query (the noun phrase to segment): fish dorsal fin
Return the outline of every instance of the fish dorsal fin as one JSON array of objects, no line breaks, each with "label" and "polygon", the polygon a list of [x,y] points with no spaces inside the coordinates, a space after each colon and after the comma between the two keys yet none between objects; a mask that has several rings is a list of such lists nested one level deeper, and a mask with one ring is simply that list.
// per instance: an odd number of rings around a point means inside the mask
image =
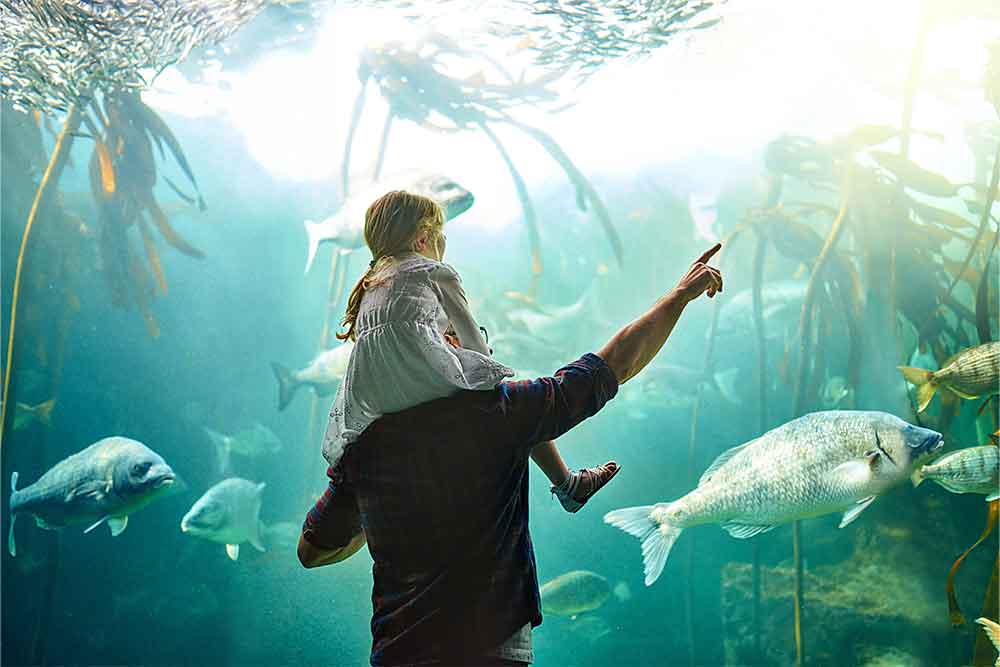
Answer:
[{"label": "fish dorsal fin", "polygon": [[102,517],[83,531],[85,534],[90,532],[97,527],[103,523],[110,517],[107,516]]},{"label": "fish dorsal fin", "polygon": [[226,544],[226,552],[228,556],[231,560],[236,561],[239,556],[239,552],[240,548],[238,544]]},{"label": "fish dorsal fin", "polygon": [[123,516],[109,517],[107,521],[112,536],[118,536],[126,529],[128,522],[128,515],[121,515]]},{"label": "fish dorsal fin", "polygon": [[736,522],[727,522],[722,524],[722,528],[728,532],[733,537],[739,539],[747,539],[761,533],[767,532],[775,528],[775,525],[755,525]]},{"label": "fish dorsal fin", "polygon": [[703,473],[698,482],[698,486],[702,486],[709,481],[716,471],[756,440],[752,441],[725,451],[717,457],[707,469]]},{"label": "fish dorsal fin", "polygon": [[873,495],[859,500],[856,504],[846,511],[838,527],[842,528],[853,522],[875,499],[877,496]]}]

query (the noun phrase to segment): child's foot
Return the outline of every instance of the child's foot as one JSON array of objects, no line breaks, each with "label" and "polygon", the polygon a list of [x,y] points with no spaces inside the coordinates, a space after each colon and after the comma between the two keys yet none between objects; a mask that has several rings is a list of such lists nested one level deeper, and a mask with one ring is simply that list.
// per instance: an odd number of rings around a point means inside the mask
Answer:
[{"label": "child's foot", "polygon": [[603,465],[571,472],[567,480],[560,485],[551,487],[551,491],[559,500],[566,512],[574,513],[583,507],[590,498],[616,475],[620,469],[616,461],[610,461]]}]

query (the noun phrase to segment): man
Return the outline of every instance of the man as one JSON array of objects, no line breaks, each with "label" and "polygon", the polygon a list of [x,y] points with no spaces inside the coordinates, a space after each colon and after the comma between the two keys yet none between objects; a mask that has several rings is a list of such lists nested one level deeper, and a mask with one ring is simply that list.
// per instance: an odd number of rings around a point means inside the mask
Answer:
[{"label": "man", "polygon": [[304,567],[316,567],[343,561],[367,543],[374,562],[371,664],[378,667],[409,665],[520,665],[532,662],[531,628],[541,623],[540,600],[533,549],[528,528],[528,456],[534,443],[556,438],[598,411],[659,352],[687,304],[705,292],[710,298],[723,289],[721,273],[706,263],[722,246],[718,244],[703,254],[670,292],[658,300],[649,311],[619,331],[596,355],[589,353],[545,379],[503,383],[491,391],[466,391],[378,419],[345,452],[336,469],[329,469],[330,485],[305,520],[297,554]]}]

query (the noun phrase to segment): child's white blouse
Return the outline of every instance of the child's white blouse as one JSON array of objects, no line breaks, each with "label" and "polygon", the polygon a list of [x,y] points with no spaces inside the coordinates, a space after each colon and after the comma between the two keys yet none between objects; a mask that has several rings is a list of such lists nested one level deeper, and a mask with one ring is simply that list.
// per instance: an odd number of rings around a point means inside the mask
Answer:
[{"label": "child's white blouse", "polygon": [[[323,442],[323,455],[331,465],[335,465],[347,444],[355,440],[377,417],[449,395],[460,389],[482,390],[494,388],[503,378],[512,376],[515,372],[491,358],[487,344],[472,315],[458,274],[450,266],[415,253],[406,253],[373,277],[378,282],[365,292],[355,326],[356,340],[345,375],[334,400]],[[442,336],[450,321],[463,348],[457,349],[448,344]]]}]

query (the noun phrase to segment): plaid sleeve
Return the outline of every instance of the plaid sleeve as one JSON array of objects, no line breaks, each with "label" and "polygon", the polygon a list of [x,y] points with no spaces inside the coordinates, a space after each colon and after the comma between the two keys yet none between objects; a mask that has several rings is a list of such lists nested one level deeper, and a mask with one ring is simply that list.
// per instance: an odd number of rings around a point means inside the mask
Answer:
[{"label": "plaid sleeve", "polygon": [[330,550],[344,547],[357,535],[362,532],[360,517],[353,488],[332,468],[328,468],[327,475],[330,479],[327,488],[307,514],[302,527],[303,537],[316,548]]},{"label": "plaid sleeve", "polygon": [[530,380],[501,383],[501,389],[504,393],[507,422],[513,427],[515,439],[528,445],[557,438],[587,418],[597,413],[618,392],[618,381],[603,359],[589,352],[579,359],[559,369],[553,376]]}]

